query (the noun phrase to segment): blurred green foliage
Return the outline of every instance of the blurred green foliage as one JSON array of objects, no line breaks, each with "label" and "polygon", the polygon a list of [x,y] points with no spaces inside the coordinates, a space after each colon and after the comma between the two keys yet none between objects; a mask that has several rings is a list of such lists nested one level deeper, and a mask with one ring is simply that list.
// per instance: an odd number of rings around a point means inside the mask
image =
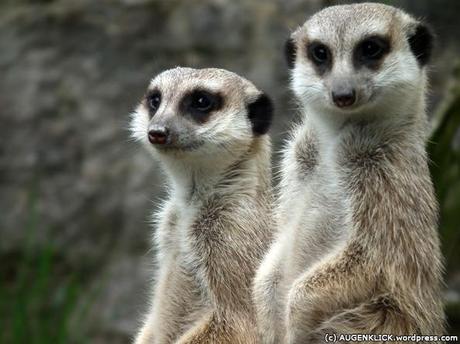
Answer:
[{"label": "blurred green foliage", "polygon": [[70,343],[76,342],[69,340],[69,330],[72,321],[78,321],[74,313],[80,294],[80,286],[82,277],[71,271],[67,271],[59,258],[57,251],[52,243],[38,249],[34,247],[35,236],[38,223],[36,208],[37,201],[32,193],[30,204],[30,215],[27,231],[27,240],[22,251],[14,254],[10,257],[3,257],[4,260],[0,266],[1,281],[0,286],[0,343],[25,343],[29,344]]},{"label": "blurred green foliage", "polygon": [[[431,161],[430,167],[440,207],[440,232],[445,259],[447,278],[454,280],[460,269],[460,215],[460,66],[455,73],[451,89],[445,101],[434,118],[434,128],[428,146],[428,151]],[[446,306],[446,310],[449,326],[449,333],[460,334],[460,303],[451,303]]]},{"label": "blurred green foliage", "polygon": [[[448,272],[453,271],[460,267],[460,220],[460,111],[460,78],[456,78],[456,81],[453,86],[447,99],[434,119],[436,123],[428,145],[428,150],[431,161],[430,167],[440,207],[440,230],[447,267]],[[456,74],[460,74],[460,70]]]}]

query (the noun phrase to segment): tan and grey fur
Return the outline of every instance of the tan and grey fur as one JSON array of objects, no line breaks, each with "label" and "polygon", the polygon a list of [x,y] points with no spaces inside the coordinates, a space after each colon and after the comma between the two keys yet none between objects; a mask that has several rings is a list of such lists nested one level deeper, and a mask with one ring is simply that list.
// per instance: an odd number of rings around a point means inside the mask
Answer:
[{"label": "tan and grey fur", "polygon": [[293,131],[284,153],[277,219],[279,230],[274,244],[257,272],[254,293],[263,343],[298,343],[323,342],[325,333],[410,334],[442,334],[444,319],[441,298],[442,261],[437,230],[438,209],[428,168],[425,146],[428,124],[425,110],[426,68],[431,48],[431,34],[424,25],[399,9],[380,4],[363,3],[326,8],[315,15],[293,33],[286,47],[287,56],[292,70],[292,88],[302,108],[302,121]]},{"label": "tan and grey fur", "polygon": [[[272,113],[272,107],[268,97],[247,80],[233,73],[219,69],[204,69],[177,68],[163,72],[153,79],[144,98],[132,117],[132,135],[147,146],[161,164],[169,180],[169,196],[156,216],[157,226],[154,241],[157,248],[157,260],[158,268],[151,308],[136,339],[136,344],[193,343],[258,343],[255,316],[251,298],[251,285],[254,273],[269,245],[272,230],[271,155],[270,141],[267,133]],[[169,128],[169,138],[150,144],[148,137],[153,128]],[[217,105],[205,114],[194,108],[204,106],[200,94],[218,98]],[[153,114],[149,106],[152,101],[155,109]]]}]

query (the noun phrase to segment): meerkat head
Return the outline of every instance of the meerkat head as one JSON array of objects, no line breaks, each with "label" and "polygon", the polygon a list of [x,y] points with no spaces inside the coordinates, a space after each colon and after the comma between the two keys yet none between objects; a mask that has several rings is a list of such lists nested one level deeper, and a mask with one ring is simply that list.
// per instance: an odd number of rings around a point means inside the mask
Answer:
[{"label": "meerkat head", "polygon": [[270,99],[247,80],[231,72],[220,69],[195,69],[178,67],[161,73],[152,80],[145,95],[132,116],[131,127],[132,136],[143,143],[158,156],[186,159],[197,159],[201,156],[210,159],[218,157],[224,158],[230,154],[236,155],[242,151],[246,151],[255,137],[266,134],[270,126],[273,111]]},{"label": "meerkat head", "polygon": [[306,23],[292,34],[285,47],[287,62],[292,71],[292,88],[304,106],[340,114],[367,113],[369,109],[377,113],[379,107],[387,109],[393,104],[401,106],[412,95],[421,95],[416,90],[423,92],[426,73],[424,68],[429,61],[432,47],[432,34],[426,26],[399,9],[387,5],[370,3],[328,7],[312,16]]}]

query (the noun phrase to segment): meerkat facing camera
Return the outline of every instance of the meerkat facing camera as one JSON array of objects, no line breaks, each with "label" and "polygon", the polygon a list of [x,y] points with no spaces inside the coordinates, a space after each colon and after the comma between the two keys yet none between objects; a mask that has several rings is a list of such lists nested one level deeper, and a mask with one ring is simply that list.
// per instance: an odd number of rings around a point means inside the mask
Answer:
[{"label": "meerkat facing camera", "polygon": [[428,168],[425,146],[428,124],[425,110],[426,70],[432,47],[432,35],[425,25],[399,9],[381,4],[364,3],[329,7],[317,13],[292,34],[286,45],[286,55],[292,71],[292,88],[303,109],[303,121],[294,131],[285,152],[283,163],[283,177],[277,219],[280,230],[274,244],[259,269],[255,281],[254,294],[264,343],[302,343],[323,341],[326,333],[409,334],[440,334],[443,329],[444,319],[441,297],[442,263],[437,227],[437,205]]},{"label": "meerkat facing camera", "polygon": [[158,222],[155,239],[158,253],[158,270],[152,307],[136,340],[136,344],[191,343],[258,343],[254,312],[251,299],[251,285],[254,273],[271,239],[272,218],[271,165],[271,144],[267,134],[272,118],[272,104],[268,97],[247,80],[231,72],[219,69],[174,68],[160,74],[150,83],[145,97],[133,115],[131,127],[133,137],[145,144],[163,166],[170,183],[169,196],[157,216]]}]

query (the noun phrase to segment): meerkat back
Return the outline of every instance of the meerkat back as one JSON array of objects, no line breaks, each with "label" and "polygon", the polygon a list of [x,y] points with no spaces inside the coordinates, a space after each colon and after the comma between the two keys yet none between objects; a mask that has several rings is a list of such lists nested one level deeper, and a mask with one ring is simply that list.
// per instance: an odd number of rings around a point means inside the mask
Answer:
[{"label": "meerkat back", "polygon": [[197,343],[258,343],[255,316],[250,293],[254,272],[269,244],[272,230],[271,149],[268,134],[273,109],[268,97],[247,80],[233,73],[219,69],[204,69],[176,68],[162,73],[152,80],[144,98],[133,115],[132,134],[148,148],[164,169],[169,181],[169,195],[157,217],[158,221],[155,239],[158,255],[158,269],[151,308],[136,339],[136,344]]}]

